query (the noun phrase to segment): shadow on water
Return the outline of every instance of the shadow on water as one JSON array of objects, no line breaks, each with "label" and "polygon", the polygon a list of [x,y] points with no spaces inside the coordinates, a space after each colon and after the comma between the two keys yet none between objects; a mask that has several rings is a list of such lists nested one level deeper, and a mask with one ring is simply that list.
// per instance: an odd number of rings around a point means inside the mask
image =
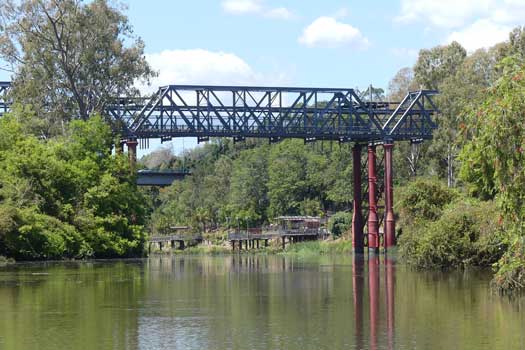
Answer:
[{"label": "shadow on water", "polygon": [[146,260],[102,261],[73,263],[18,264],[0,269],[0,349],[51,349],[62,348],[153,349],[164,348],[187,349],[393,349],[416,348],[449,349],[525,349],[523,301],[511,301],[492,294],[488,288],[489,274],[485,271],[435,272],[416,272],[396,263],[394,258],[382,256],[336,256],[308,257],[231,255],[227,256],[159,256]]}]

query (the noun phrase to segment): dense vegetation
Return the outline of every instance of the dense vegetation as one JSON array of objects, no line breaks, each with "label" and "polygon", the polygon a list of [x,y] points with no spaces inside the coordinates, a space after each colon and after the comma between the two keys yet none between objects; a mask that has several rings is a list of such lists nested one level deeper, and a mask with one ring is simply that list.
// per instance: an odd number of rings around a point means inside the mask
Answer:
[{"label": "dense vegetation", "polygon": [[126,17],[117,9],[104,0],[85,3],[78,0],[46,1],[23,0],[17,1],[6,0],[0,3],[0,57],[12,72],[13,88],[9,97],[14,101],[13,111],[0,120],[0,255],[22,259],[43,259],[138,256],[142,255],[147,202],[137,190],[128,161],[123,155],[112,155],[114,119],[98,116],[111,96],[136,93],[133,82],[148,79],[153,74],[144,57],[142,40],[134,37]]},{"label": "dense vegetation", "polygon": [[111,130],[100,117],[93,117],[86,121],[76,121],[69,124],[66,135],[46,140],[40,139],[28,133],[20,120],[24,120],[27,112],[16,111],[0,119],[0,254],[20,259],[48,259],[94,257],[121,257],[142,255],[144,236],[143,228],[145,215],[144,199],[137,190],[127,158],[122,155],[111,155],[111,147],[113,140]]},{"label": "dense vegetation", "polygon": [[242,227],[260,225],[280,215],[320,215],[328,210],[334,211],[348,209],[351,202],[351,166],[348,161],[351,151],[348,145],[327,144],[304,145],[303,140],[288,140],[269,146],[266,141],[249,141],[244,144],[234,144],[228,140],[218,140],[185,154],[184,164],[193,168],[193,174],[184,181],[175,183],[160,195],[161,204],[152,216],[153,231],[161,231],[176,224],[186,224],[201,230],[223,226]]}]

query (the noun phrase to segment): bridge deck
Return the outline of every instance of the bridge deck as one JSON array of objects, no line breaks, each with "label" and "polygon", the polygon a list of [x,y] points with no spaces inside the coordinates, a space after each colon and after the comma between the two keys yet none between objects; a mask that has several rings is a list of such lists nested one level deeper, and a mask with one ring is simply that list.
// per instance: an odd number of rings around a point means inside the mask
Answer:
[{"label": "bridge deck", "polygon": [[175,180],[181,180],[187,176],[192,174],[188,171],[184,170],[139,170],[137,173],[137,185],[142,186],[168,186],[172,184]]},{"label": "bridge deck", "polygon": [[[105,110],[107,115],[121,121],[123,126],[121,133],[128,140],[144,138],[198,137],[204,140],[210,137],[232,137],[239,140],[249,137],[261,137],[276,141],[285,138],[302,138],[308,141],[329,140],[363,142],[370,141],[419,140],[431,138],[436,125],[431,115],[437,110],[432,98],[437,92],[429,90],[410,92],[401,102],[365,101],[352,89],[279,87],[207,86],[185,85],[171,85],[161,87],[149,98],[116,98],[106,105]],[[0,115],[9,109],[10,102],[6,93],[10,87],[10,82],[2,82],[0,86]]]}]

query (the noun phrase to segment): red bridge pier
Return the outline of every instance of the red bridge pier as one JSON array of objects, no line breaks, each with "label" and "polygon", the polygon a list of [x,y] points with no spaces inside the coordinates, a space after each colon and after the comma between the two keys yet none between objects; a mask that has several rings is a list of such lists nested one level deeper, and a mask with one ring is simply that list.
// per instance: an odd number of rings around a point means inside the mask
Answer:
[{"label": "red bridge pier", "polygon": [[385,234],[384,245],[385,249],[395,246],[395,221],[393,209],[393,172],[392,159],[393,143],[384,143],[385,161],[385,221],[384,230]]},{"label": "red bridge pier", "polygon": [[375,254],[379,253],[379,222],[377,212],[377,185],[376,162],[376,146],[372,144],[368,146],[368,193],[369,201],[368,220],[367,224],[368,230],[368,247],[369,253]]},{"label": "red bridge pier", "polygon": [[[380,242],[378,207],[378,202],[379,198],[378,191],[377,161],[376,148],[376,144],[369,144],[367,157],[368,163],[368,217],[367,224],[368,250],[370,254],[379,254]],[[352,244],[355,253],[359,254],[364,252],[364,243],[362,207],[363,200],[362,195],[361,158],[362,145],[356,143],[352,149],[353,163],[353,192],[354,196],[353,205],[352,230]],[[384,235],[383,246],[385,250],[396,245],[395,232],[395,218],[393,208],[393,142],[388,141],[383,144],[384,152],[384,192],[385,206],[383,228],[384,226]]]},{"label": "red bridge pier", "polygon": [[128,154],[132,168],[134,168],[135,165],[137,160],[137,149],[138,141],[133,139],[129,140],[127,140],[126,143],[128,150]]},{"label": "red bridge pier", "polygon": [[353,206],[352,229],[352,244],[355,253],[360,254],[364,253],[363,220],[362,214],[361,174],[361,150],[362,148],[360,144],[355,144],[352,150],[353,160]]}]

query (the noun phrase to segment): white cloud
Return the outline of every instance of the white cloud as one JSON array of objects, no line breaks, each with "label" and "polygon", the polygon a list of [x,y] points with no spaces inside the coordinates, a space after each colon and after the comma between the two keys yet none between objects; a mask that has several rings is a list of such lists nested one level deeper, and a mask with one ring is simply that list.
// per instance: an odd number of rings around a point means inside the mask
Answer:
[{"label": "white cloud", "polygon": [[140,86],[139,88],[145,93],[150,93],[157,90],[158,87],[172,84],[183,85],[271,85],[275,84],[280,85],[287,81],[287,74],[283,72],[267,74],[258,73],[247,63],[241,58],[233,53],[217,52],[200,49],[192,49],[190,50],[166,50],[159,53],[147,54],[146,59],[153,69],[160,73],[157,77],[153,79],[150,86]]},{"label": "white cloud", "polygon": [[264,15],[266,17],[276,19],[280,19],[287,20],[291,19],[295,16],[294,15],[291,11],[284,7],[280,7],[278,8],[274,8],[267,11]]},{"label": "white cloud", "polygon": [[287,8],[283,7],[269,8],[264,5],[263,0],[224,0],[222,3],[223,10],[228,13],[235,15],[247,15],[245,14],[257,15],[273,19],[289,20],[295,17],[292,11]]},{"label": "white cloud", "polygon": [[486,48],[508,39],[508,34],[513,27],[521,25],[525,16],[525,0],[401,0],[401,11],[396,20],[402,22],[417,22],[429,24],[433,28],[439,29],[443,34],[444,42],[448,43],[455,40],[461,44],[470,52],[480,48]]},{"label": "white cloud", "polygon": [[308,47],[329,47],[329,48],[346,46],[356,48],[366,48],[369,44],[368,39],[363,36],[359,30],[349,24],[338,22],[335,18],[322,16],[318,18],[305,28],[302,35],[299,37],[298,42]]},{"label": "white cloud", "polygon": [[226,0],[221,3],[225,12],[237,15],[244,14],[257,13],[261,11],[262,7],[260,1],[256,0]]},{"label": "white cloud", "polygon": [[468,24],[477,19],[488,19],[501,24],[515,22],[515,25],[522,20],[525,13],[525,0],[401,0],[401,10],[396,19],[402,22],[419,22],[428,23],[435,27],[446,28],[457,28]]},{"label": "white cloud", "polygon": [[489,11],[492,0],[401,0],[401,13],[396,19],[402,22],[414,22],[418,21],[425,22],[430,22],[430,24],[439,27],[444,27],[448,28],[457,27],[462,25],[471,18],[477,15],[480,15]]},{"label": "white cloud", "polygon": [[487,48],[504,41],[508,38],[508,35],[512,28],[504,25],[498,25],[489,20],[478,20],[471,25],[459,31],[452,32],[448,37],[446,41],[448,43],[455,41],[459,42],[468,52],[472,52],[480,48]]}]

